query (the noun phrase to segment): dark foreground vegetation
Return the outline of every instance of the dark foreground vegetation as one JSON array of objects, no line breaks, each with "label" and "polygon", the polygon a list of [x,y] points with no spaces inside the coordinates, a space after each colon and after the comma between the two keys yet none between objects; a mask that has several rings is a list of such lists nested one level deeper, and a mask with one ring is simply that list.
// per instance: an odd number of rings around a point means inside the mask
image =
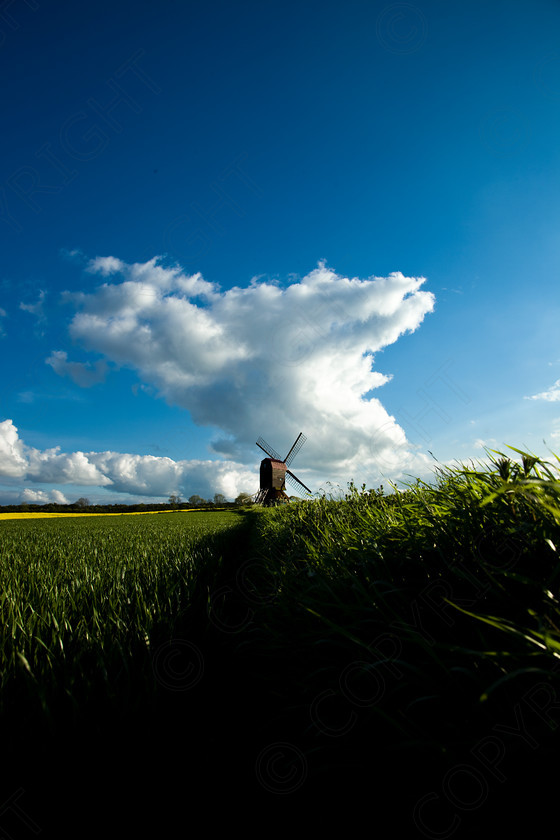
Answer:
[{"label": "dark foreground vegetation", "polygon": [[203,819],[208,831],[228,830],[269,836],[286,817],[285,830],[320,833],[340,820],[349,832],[434,838],[507,835],[520,829],[540,830],[556,799],[559,779],[560,665],[560,485],[556,466],[520,453],[518,462],[497,454],[491,467],[440,471],[432,487],[419,482],[399,494],[350,488],[345,500],[318,499],[273,509],[112,518],[0,523],[2,594],[2,723],[5,802],[15,793],[26,820],[15,810],[0,812],[0,828],[18,838],[41,836],[157,836],[172,836],[172,825],[186,835]]}]

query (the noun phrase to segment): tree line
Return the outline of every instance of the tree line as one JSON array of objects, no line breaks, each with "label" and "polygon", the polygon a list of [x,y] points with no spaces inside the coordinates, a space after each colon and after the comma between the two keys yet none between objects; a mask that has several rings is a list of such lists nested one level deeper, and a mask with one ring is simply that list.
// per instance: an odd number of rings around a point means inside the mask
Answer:
[{"label": "tree line", "polygon": [[222,507],[238,507],[252,504],[252,496],[247,493],[240,493],[233,502],[227,500],[223,494],[216,493],[213,498],[207,500],[197,494],[193,494],[184,502],[178,494],[171,494],[167,503],[103,504],[92,504],[89,499],[82,497],[72,503],[64,504],[52,502],[40,504],[36,503],[25,503],[0,506],[0,512],[58,512],[62,513],[79,511],[83,512],[110,513],[173,510],[180,508],[197,508],[210,509],[217,506]]}]

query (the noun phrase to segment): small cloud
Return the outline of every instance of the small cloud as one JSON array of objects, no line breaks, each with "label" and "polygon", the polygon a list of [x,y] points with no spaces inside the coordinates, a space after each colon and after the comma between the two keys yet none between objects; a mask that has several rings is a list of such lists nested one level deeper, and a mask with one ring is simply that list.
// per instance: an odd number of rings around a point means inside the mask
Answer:
[{"label": "small cloud", "polygon": [[479,449],[485,449],[496,445],[497,441],[493,438],[489,438],[485,440],[481,439],[482,438],[477,438],[474,442],[474,448]]},{"label": "small cloud", "polygon": [[91,273],[99,273],[103,276],[108,276],[123,271],[125,264],[120,259],[110,256],[105,257],[97,257],[91,260],[90,261],[87,267],[87,271]]},{"label": "small cloud", "polygon": [[19,306],[21,310],[26,311],[37,317],[39,323],[43,323],[46,319],[43,306],[46,296],[46,292],[40,289],[38,298],[36,302],[32,304],[29,304],[21,302]]},{"label": "small cloud", "polygon": [[60,248],[59,252],[62,258],[70,262],[77,263],[83,263],[88,259],[81,250],[77,248],[73,249]]},{"label": "small cloud", "polygon": [[84,398],[73,389],[69,389],[62,392],[50,393],[46,392],[22,391],[17,394],[17,401],[21,403],[31,404],[46,400],[48,401],[57,400],[65,400],[75,402],[82,402]]},{"label": "small cloud", "polygon": [[85,363],[73,362],[68,362],[66,351],[53,351],[50,357],[45,360],[46,364],[50,365],[59,376],[69,376],[74,383],[81,387],[87,388],[104,381],[109,367],[105,361],[99,360],[93,365],[89,362]]},{"label": "small cloud", "polygon": [[61,491],[55,489],[50,491],[38,490],[26,488],[22,491],[20,499],[22,503],[29,503],[44,504],[49,503],[68,504],[68,500]]},{"label": "small cloud", "polygon": [[529,396],[524,397],[524,399],[539,400],[543,400],[553,402],[560,401],[560,378],[546,391],[542,392],[535,395]]}]

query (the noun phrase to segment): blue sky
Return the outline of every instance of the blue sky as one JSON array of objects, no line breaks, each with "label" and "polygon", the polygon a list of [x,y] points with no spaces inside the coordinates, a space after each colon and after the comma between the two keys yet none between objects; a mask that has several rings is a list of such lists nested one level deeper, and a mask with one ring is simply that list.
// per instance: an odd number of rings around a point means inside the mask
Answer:
[{"label": "blue sky", "polygon": [[484,457],[484,447],[517,446],[543,455],[560,450],[560,350],[558,338],[560,259],[560,8],[559,2],[306,2],[98,2],[94,4],[18,0],[0,14],[1,107],[0,164],[0,344],[4,364],[0,397],[0,503],[88,498],[94,501],[162,500],[172,493],[228,496],[258,489],[259,435],[286,452],[301,430],[308,438],[293,468],[313,490],[354,481],[372,486],[430,474],[434,457],[442,463]]}]

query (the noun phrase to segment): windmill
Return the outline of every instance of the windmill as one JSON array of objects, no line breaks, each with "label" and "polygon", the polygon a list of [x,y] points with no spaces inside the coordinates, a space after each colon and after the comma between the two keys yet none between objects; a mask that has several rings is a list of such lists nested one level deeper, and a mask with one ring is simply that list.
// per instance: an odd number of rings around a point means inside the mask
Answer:
[{"label": "windmill", "polygon": [[260,470],[260,489],[255,499],[256,503],[267,506],[280,503],[287,502],[289,498],[285,491],[286,480],[297,491],[300,485],[308,493],[312,492],[288,468],[306,441],[306,437],[300,433],[285,458],[281,458],[279,454],[261,437],[255,443],[269,456],[261,461]]}]

